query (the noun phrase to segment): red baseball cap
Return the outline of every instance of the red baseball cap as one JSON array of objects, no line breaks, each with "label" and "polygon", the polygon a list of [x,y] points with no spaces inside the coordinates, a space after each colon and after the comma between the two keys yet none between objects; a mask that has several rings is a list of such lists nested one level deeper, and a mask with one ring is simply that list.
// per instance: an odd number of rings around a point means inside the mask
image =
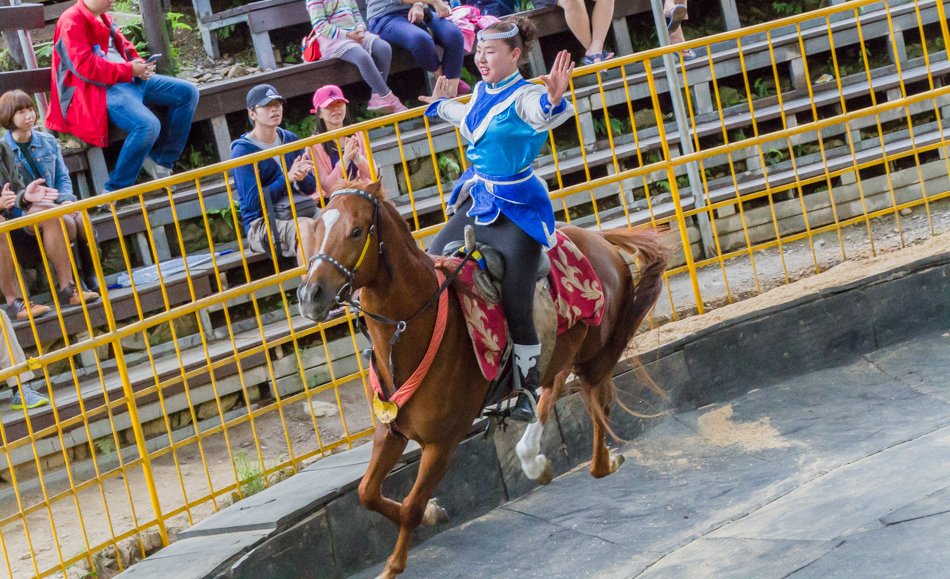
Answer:
[{"label": "red baseball cap", "polygon": [[336,102],[348,103],[349,101],[344,97],[341,89],[335,85],[325,85],[316,91],[313,96],[313,109],[309,112],[316,113],[318,109],[324,108]]}]

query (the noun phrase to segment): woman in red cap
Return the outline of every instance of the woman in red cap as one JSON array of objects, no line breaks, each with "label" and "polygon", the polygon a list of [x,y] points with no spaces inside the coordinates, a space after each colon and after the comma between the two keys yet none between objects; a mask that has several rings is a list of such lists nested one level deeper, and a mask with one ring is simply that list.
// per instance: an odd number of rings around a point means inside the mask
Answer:
[{"label": "woman in red cap", "polygon": [[[314,168],[320,186],[321,194],[325,196],[334,190],[341,181],[372,181],[370,166],[365,154],[364,142],[359,134],[325,142],[312,148]],[[347,101],[338,85],[325,85],[316,91],[313,97],[313,108],[311,112],[317,115],[314,134],[338,130],[350,123],[347,111]]]}]

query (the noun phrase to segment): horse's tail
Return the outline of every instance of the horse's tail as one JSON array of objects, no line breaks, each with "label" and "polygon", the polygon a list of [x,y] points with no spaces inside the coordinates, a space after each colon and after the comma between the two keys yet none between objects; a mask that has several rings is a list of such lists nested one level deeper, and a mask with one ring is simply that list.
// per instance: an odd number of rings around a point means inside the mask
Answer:
[{"label": "horse's tail", "polygon": [[[611,434],[605,410],[612,402],[616,402],[628,413],[638,416],[644,416],[623,406],[618,399],[616,386],[611,378],[614,368],[647,314],[656,302],[662,290],[663,274],[666,268],[668,250],[662,242],[660,233],[651,229],[638,229],[618,228],[601,233],[606,240],[620,250],[631,253],[637,258],[638,272],[629,288],[617,317],[613,322],[613,330],[600,354],[576,369],[580,378],[589,384],[599,386],[599,392],[589,392],[598,400],[588,400],[588,406],[603,422]],[[634,366],[650,388],[663,397],[669,396],[647,376],[635,359]]]}]

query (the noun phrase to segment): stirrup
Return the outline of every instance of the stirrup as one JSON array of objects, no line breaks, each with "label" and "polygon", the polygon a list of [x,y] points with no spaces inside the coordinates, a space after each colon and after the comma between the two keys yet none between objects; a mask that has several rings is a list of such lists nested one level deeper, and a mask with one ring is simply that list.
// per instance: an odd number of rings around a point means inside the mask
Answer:
[{"label": "stirrup", "polygon": [[[508,409],[509,418],[516,421],[529,423],[529,424],[538,422],[540,418],[539,415],[537,401],[537,397],[532,391],[525,389],[519,390],[519,397],[515,404]],[[529,420],[526,415],[519,411],[518,401],[523,394],[528,401],[532,415],[532,419]]]}]

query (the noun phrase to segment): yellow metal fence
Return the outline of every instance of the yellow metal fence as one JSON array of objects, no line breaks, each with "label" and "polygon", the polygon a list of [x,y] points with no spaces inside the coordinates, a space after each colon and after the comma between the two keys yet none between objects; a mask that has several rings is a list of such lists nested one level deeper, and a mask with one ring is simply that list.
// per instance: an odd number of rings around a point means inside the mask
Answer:
[{"label": "yellow metal fence", "polygon": [[[29,359],[0,370],[0,380],[45,387],[53,404],[31,411],[2,411],[0,433],[0,568],[15,577],[62,575],[73,565],[125,567],[131,559],[168,542],[176,531],[330,453],[365,441],[372,429],[360,350],[366,347],[348,313],[319,326],[296,315],[294,290],[303,270],[293,261],[247,250],[230,172],[239,166],[355,134],[364,141],[371,165],[422,244],[445,222],[445,201],[455,178],[465,167],[464,144],[456,130],[426,118],[416,109],[267,151],[0,224],[0,236],[78,211],[87,238],[97,238],[102,255],[94,267],[101,286],[113,286],[100,301],[67,308],[49,288],[56,280],[42,243],[38,263],[16,263],[19,291],[54,307],[53,313],[2,327],[9,354],[16,336]],[[945,117],[950,104],[947,14],[943,2],[887,3],[859,0],[783,20],[617,59],[576,71],[571,89],[577,120],[554,131],[535,168],[548,182],[559,219],[587,227],[652,226],[671,229],[675,253],[652,324],[706,310],[849,259],[941,234],[948,229],[950,174]],[[672,97],[678,91],[684,105],[678,126]],[[676,55],[689,47],[701,56],[685,62]]]}]

